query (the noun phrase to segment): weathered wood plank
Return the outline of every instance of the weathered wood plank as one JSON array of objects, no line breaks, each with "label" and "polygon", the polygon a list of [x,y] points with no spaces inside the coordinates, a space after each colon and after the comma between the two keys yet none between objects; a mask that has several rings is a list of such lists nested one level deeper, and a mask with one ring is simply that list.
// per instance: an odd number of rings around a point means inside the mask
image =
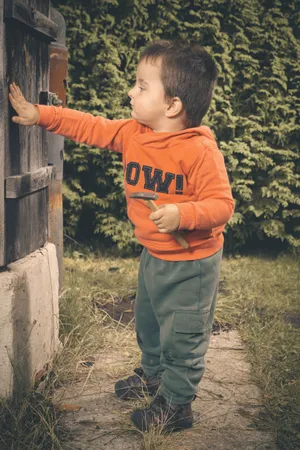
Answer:
[{"label": "weathered wood plank", "polygon": [[5,200],[4,196],[5,158],[5,133],[4,126],[5,120],[4,120],[6,103],[4,100],[4,63],[3,42],[4,36],[2,22],[3,24],[3,0],[0,0],[0,267],[5,265]]},{"label": "weathered wood plank", "polygon": [[32,193],[48,187],[51,182],[51,180],[55,178],[56,171],[54,166],[47,166],[39,169],[33,172],[29,172],[24,174],[13,176],[6,178],[5,182],[6,186],[6,199],[15,199]]},{"label": "weathered wood plank", "polygon": [[[21,258],[45,244],[47,240],[49,208],[48,204],[49,190],[47,186],[47,177],[40,176],[33,182],[32,175],[48,165],[48,145],[47,132],[39,127],[23,127],[13,123],[10,119],[15,114],[10,106],[6,105],[5,109],[6,117],[3,124],[8,124],[6,143],[4,147],[5,153],[4,195],[5,200],[6,246],[6,264]],[[4,74],[8,74],[9,78],[8,82],[15,81],[20,87],[26,99],[33,103],[38,102],[40,90],[49,90],[49,39],[45,39],[37,30],[31,29],[23,23],[12,18],[5,20],[5,35],[3,43],[5,51],[4,55],[5,67]],[[13,0],[14,4],[21,4],[29,11],[35,10],[46,17],[50,17],[50,0]],[[4,1],[8,4],[10,0],[1,0],[3,6]],[[37,15],[37,23],[41,16]],[[6,192],[9,197],[5,198]]]},{"label": "weathered wood plank", "polygon": [[22,258],[44,245],[47,240],[48,218],[48,190],[47,188],[18,199],[6,199],[6,215],[7,223],[6,232],[7,264]]},{"label": "weathered wood plank", "polygon": [[28,6],[21,0],[7,0],[5,3],[5,13],[4,17],[6,21],[13,21],[22,25],[25,26],[28,31],[35,34],[38,34],[40,39],[45,39],[49,41],[57,40],[58,28],[57,24],[48,17],[43,14],[36,9]]},{"label": "weathered wood plank", "polygon": [[[29,86],[34,62],[30,58],[28,47],[29,36],[17,28],[13,30],[11,27],[5,26],[6,36],[7,72],[10,77],[10,82],[16,82],[20,87],[26,99],[32,103],[32,99],[28,96],[29,92],[28,84]],[[32,127],[26,127],[15,124],[10,120],[8,121],[9,133],[9,144],[7,149],[6,162],[6,177],[27,172],[31,170],[28,163],[29,154],[27,133],[32,133]],[[9,104],[9,119],[16,113]]]},{"label": "weathered wood plank", "polygon": [[[10,76],[11,81],[15,81],[20,87],[25,97],[29,102],[34,103],[38,102],[39,98],[39,92],[42,90],[49,90],[49,48],[48,44],[24,32],[23,30],[6,26],[7,56],[7,72]],[[25,173],[47,165],[48,161],[48,155],[46,131],[39,127],[21,127],[9,120],[9,149],[7,156],[7,165],[6,176],[15,175]],[[15,114],[10,106],[10,115]],[[43,1],[44,9],[48,2]]]}]

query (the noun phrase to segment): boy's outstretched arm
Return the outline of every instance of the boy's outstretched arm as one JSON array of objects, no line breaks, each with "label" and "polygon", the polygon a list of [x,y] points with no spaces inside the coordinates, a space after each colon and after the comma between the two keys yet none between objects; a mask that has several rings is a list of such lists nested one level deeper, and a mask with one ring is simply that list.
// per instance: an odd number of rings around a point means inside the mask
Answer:
[{"label": "boy's outstretched arm", "polygon": [[132,119],[110,120],[100,116],[93,116],[92,114],[67,108],[42,105],[34,105],[26,101],[19,87],[12,83],[10,87],[9,99],[13,107],[19,115],[12,118],[13,122],[23,125],[38,125],[55,134],[58,134],[77,142],[81,142],[93,146],[110,149],[118,152],[122,152],[124,139],[129,136],[131,131],[134,131],[137,125]]},{"label": "boy's outstretched arm", "polygon": [[11,83],[10,88],[9,99],[12,106],[18,114],[18,116],[13,116],[12,119],[13,122],[23,125],[28,126],[36,125],[40,117],[39,111],[37,107],[30,103],[26,101],[19,87],[15,83]]}]

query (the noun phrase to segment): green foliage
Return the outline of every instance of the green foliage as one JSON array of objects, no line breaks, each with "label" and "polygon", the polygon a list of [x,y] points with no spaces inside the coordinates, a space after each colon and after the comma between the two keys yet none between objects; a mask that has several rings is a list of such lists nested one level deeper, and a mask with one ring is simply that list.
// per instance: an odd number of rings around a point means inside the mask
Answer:
[{"label": "green foliage", "polygon": [[[89,0],[84,3],[77,0],[54,0],[53,5],[64,15],[67,25],[67,44],[70,52],[69,71],[68,106],[111,118],[130,118],[127,93],[133,82],[140,49],[150,41],[157,38],[180,38],[190,42],[199,42],[212,53],[218,65],[219,81],[211,107],[205,121],[213,130],[225,159],[236,203],[236,212],[227,227],[227,239],[234,250],[257,239],[272,239],[283,242],[286,247],[300,248],[299,192],[300,178],[298,142],[299,138],[299,52],[300,48],[297,34],[299,29],[299,0],[288,2],[281,0],[200,0],[146,0],[142,2],[135,0]],[[120,155],[108,151],[68,142],[66,146],[67,159],[65,165],[65,226],[68,234],[86,237],[96,234],[111,239],[121,249],[130,251],[137,244],[126,216]]]}]

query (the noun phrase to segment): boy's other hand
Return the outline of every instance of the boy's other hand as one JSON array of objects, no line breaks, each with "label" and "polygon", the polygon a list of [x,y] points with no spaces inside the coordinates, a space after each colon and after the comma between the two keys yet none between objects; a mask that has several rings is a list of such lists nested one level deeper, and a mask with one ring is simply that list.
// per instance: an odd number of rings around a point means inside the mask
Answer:
[{"label": "boy's other hand", "polygon": [[19,124],[29,126],[34,125],[38,122],[39,118],[39,111],[37,107],[30,103],[26,101],[19,87],[15,83],[11,83],[10,88],[9,99],[12,106],[18,114],[18,116],[13,116],[12,121]]},{"label": "boy's other hand", "polygon": [[178,229],[180,222],[180,213],[179,209],[177,205],[171,204],[167,204],[165,205],[161,205],[157,211],[151,213],[149,217],[157,226],[160,233],[169,233]]}]

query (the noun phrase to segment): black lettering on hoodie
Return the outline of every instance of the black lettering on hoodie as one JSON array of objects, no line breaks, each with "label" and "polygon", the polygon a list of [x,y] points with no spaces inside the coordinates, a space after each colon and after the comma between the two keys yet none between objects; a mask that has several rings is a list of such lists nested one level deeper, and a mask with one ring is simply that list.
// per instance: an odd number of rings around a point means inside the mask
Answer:
[{"label": "black lettering on hoodie", "polygon": [[145,176],[145,182],[144,187],[145,189],[163,193],[168,193],[168,190],[171,183],[174,178],[175,180],[175,174],[168,172],[165,173],[165,178],[163,181],[163,171],[158,169],[154,169],[154,172],[152,176],[153,167],[149,166],[145,166],[145,165],[141,167],[143,171]]}]

